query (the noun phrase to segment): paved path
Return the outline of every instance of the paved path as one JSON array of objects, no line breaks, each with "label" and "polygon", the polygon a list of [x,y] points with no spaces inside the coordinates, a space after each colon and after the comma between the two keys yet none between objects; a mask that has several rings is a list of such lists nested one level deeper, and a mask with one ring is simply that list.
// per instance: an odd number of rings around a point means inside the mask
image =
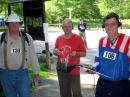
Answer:
[{"label": "paved path", "polygon": [[[31,97],[60,97],[59,86],[58,81],[56,76],[55,78],[53,78],[43,79],[44,83],[44,85],[37,88],[33,91],[33,96]],[[83,97],[94,97],[95,86],[93,85],[94,81],[93,83],[94,78],[93,76],[89,74],[84,74],[86,75],[81,74],[81,85]],[[97,75],[94,76],[97,77]]]},{"label": "paved path", "polygon": [[[33,96],[31,97],[60,97],[59,86],[57,77],[53,77],[55,78],[49,78],[43,79],[44,84],[43,85],[38,87],[33,91]],[[95,86],[98,76],[96,75],[85,74],[81,74],[81,85],[83,97],[94,97]]]}]

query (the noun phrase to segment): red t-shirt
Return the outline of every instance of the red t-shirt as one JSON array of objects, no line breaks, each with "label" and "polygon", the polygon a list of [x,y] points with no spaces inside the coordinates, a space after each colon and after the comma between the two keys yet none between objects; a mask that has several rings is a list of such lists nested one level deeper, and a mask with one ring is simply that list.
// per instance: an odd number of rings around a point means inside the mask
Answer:
[{"label": "red t-shirt", "polygon": [[[80,64],[80,57],[71,57],[70,55],[72,51],[81,52],[79,51],[83,52],[87,52],[86,51],[85,45],[82,38],[78,35],[73,33],[71,37],[69,39],[65,39],[64,36],[64,35],[59,36],[56,41],[55,45],[55,49],[56,48],[61,51],[62,51],[62,54],[58,56],[58,60],[60,63],[61,59],[66,58],[68,59],[67,65],[78,65]],[[80,71],[80,67],[78,66],[77,67],[73,69],[70,73],[71,74],[78,74]]]}]

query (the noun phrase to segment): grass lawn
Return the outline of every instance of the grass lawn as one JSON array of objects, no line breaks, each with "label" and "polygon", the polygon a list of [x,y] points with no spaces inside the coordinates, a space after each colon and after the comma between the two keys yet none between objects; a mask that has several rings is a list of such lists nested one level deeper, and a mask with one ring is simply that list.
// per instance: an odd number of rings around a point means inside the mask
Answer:
[{"label": "grass lawn", "polygon": [[[50,72],[47,68],[46,70],[45,64],[39,64],[40,66],[40,75],[43,79],[46,78],[56,77],[56,73],[52,72]],[[32,84],[31,85],[33,90],[35,87],[35,85],[33,80],[34,76],[34,74],[31,67],[30,67],[29,71],[31,79]]]},{"label": "grass lawn", "polygon": [[[88,19],[84,21],[86,22],[88,26],[88,29],[91,29],[89,30],[94,29],[98,27],[101,28],[102,24],[102,20],[100,19]],[[49,24],[48,29],[48,30],[61,31],[62,29],[61,24]],[[122,22],[122,28],[125,28],[130,29],[130,19],[123,19],[119,20]],[[7,27],[3,26],[4,27],[0,27],[0,32],[6,32],[7,31]],[[74,29],[77,29],[77,27],[79,20],[73,20],[74,22]]]},{"label": "grass lawn", "polygon": [[[91,20],[93,19],[89,20],[86,20],[87,26],[89,31],[90,30],[94,30],[98,28],[101,28],[102,26],[102,20],[96,19],[98,20],[93,20],[95,19]],[[130,19],[124,19],[120,20],[122,23],[122,28],[130,29]],[[53,27],[52,25],[48,27],[49,30],[60,31],[62,30],[61,25],[60,26],[57,24],[53,24]],[[76,21],[78,20],[74,21],[74,29],[77,29],[78,21]]]}]

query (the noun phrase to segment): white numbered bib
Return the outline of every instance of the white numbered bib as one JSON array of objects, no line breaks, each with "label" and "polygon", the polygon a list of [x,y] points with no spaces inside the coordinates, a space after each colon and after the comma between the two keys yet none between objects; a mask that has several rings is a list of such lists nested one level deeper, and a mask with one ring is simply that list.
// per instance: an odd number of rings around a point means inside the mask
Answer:
[{"label": "white numbered bib", "polygon": [[11,48],[11,52],[12,54],[21,53],[21,49],[19,48]]},{"label": "white numbered bib", "polygon": [[62,58],[60,59],[61,63],[68,63],[68,59],[66,58]]},{"label": "white numbered bib", "polygon": [[105,51],[103,55],[103,57],[108,59],[115,60],[116,58],[116,53]]}]

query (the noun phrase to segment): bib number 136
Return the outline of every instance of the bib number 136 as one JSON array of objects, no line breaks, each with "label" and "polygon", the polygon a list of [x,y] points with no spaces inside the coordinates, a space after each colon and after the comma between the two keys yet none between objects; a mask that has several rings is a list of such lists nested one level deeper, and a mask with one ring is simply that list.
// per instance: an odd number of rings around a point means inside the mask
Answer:
[{"label": "bib number 136", "polygon": [[103,55],[103,57],[108,59],[115,60],[116,58],[116,53],[105,51]]}]

